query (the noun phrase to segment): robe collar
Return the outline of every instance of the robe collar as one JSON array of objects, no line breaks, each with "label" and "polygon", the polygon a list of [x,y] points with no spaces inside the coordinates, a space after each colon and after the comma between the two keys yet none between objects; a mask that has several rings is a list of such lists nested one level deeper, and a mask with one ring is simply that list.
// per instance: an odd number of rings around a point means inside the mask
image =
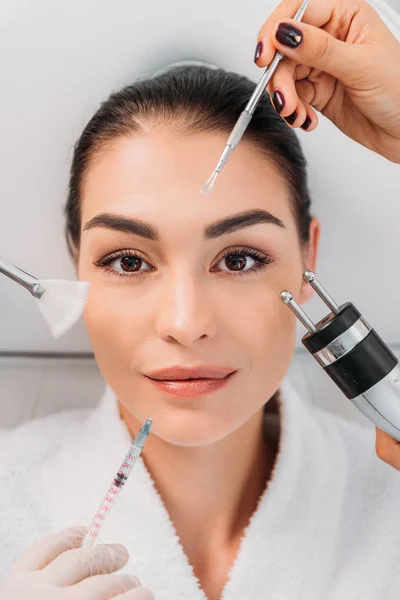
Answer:
[{"label": "robe collar", "polygon": [[[281,384],[279,398],[281,429],[278,452],[272,474],[242,538],[240,547],[220,600],[269,600],[281,598],[296,600],[300,598],[313,564],[313,553],[318,552],[315,543],[318,528],[326,525],[329,502],[326,492],[332,469],[323,432],[313,414],[313,407],[301,399],[286,378]],[[183,549],[173,524],[143,460],[139,459],[113,510],[104,524],[97,543],[117,542],[126,545],[130,554],[129,562],[121,571],[133,573],[153,591],[157,600],[207,600]],[[117,400],[112,390],[107,386],[99,403],[65,441],[56,457],[45,465],[42,476],[53,484],[48,489],[49,510],[46,516],[54,531],[76,524],[89,525],[129,447],[131,436],[125,423],[120,416]],[[312,575],[314,581],[323,576],[322,571]],[[303,597],[308,600],[312,597],[311,590]]]}]

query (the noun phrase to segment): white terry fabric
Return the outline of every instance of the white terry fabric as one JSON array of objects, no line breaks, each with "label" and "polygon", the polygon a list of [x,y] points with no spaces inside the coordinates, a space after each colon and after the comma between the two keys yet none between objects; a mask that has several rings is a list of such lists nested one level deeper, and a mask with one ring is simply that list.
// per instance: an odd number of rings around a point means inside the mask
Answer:
[{"label": "white terry fabric", "polygon": [[[308,405],[285,379],[281,387],[282,431],[278,456],[271,479],[244,534],[239,552],[220,600],[392,600],[400,598],[400,474],[375,456],[375,431]],[[45,417],[2,433],[0,437],[0,578],[30,542],[47,534],[75,524],[89,524],[106,492],[128,448],[131,439],[126,424],[120,419],[116,397],[107,386],[104,395],[95,409],[69,412]],[[139,460],[103,528],[97,543],[118,542],[126,545],[131,557],[123,571],[132,572],[151,588],[157,600],[205,600],[206,596],[200,587],[181,545],[173,525],[143,461]]]}]

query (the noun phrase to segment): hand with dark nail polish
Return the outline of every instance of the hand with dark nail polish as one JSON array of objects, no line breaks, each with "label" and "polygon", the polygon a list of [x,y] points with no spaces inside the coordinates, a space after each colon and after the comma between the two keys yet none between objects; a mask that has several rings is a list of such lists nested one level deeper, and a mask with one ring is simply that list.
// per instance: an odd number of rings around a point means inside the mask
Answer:
[{"label": "hand with dark nail polish", "polygon": [[307,116],[304,122],[301,126],[301,130],[302,129],[306,131],[307,131],[312,122],[311,118],[307,115]]},{"label": "hand with dark nail polish", "polygon": [[[285,57],[273,77],[270,90],[278,89],[285,97],[286,105],[296,106],[300,99],[306,109],[321,107],[321,113],[352,139],[395,163],[400,163],[400,39],[396,22],[389,16],[384,20],[368,0],[350,1],[325,0],[321,3],[317,1],[308,5],[303,21],[294,20],[295,4],[280,2],[272,14],[262,26],[256,39],[264,41],[262,56],[257,64],[262,67],[270,64],[277,49]],[[311,114],[300,125],[303,130],[312,131],[318,123]],[[277,93],[271,95],[271,101],[282,117],[283,108]],[[294,76],[294,87],[285,82],[285,64],[287,75]],[[286,117],[287,123],[293,126],[294,114]]]},{"label": "hand with dark nail polish", "polygon": [[295,111],[286,117],[284,117],[285,121],[292,126],[297,118],[297,112]]},{"label": "hand with dark nail polish", "polygon": [[278,27],[276,34],[276,37],[279,42],[284,45],[293,48],[297,48],[300,44],[302,42],[303,36],[302,32],[298,28],[293,25],[285,23],[281,23]]},{"label": "hand with dark nail polish", "polygon": [[256,62],[260,57],[262,53],[263,46],[263,42],[261,41],[259,41],[256,47],[254,59],[254,62]]},{"label": "hand with dark nail polish", "polygon": [[279,114],[281,113],[285,105],[285,100],[283,94],[278,90],[274,90],[271,96],[271,99],[275,109],[278,113]]}]

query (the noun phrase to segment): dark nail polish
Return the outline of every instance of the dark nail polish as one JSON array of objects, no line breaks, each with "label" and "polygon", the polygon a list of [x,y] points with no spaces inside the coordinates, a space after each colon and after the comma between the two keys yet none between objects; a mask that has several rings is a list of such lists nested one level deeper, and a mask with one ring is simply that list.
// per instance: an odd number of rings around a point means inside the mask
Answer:
[{"label": "dark nail polish", "polygon": [[293,125],[297,117],[297,113],[295,110],[293,113],[286,117],[284,117],[285,120],[288,124]]},{"label": "dark nail polish", "polygon": [[271,99],[274,106],[279,115],[283,109],[285,105],[285,102],[283,94],[278,90],[275,90],[272,94]]},{"label": "dark nail polish", "polygon": [[301,126],[302,129],[306,131],[309,127],[312,121],[308,115],[307,116],[304,122]]},{"label": "dark nail polish", "polygon": [[303,38],[302,32],[297,28],[291,24],[281,23],[278,27],[276,34],[276,39],[282,44],[289,47],[293,48],[297,48],[300,44]]},{"label": "dark nail polish", "polygon": [[256,47],[254,59],[254,62],[256,62],[259,58],[261,55],[263,48],[263,42],[261,41],[259,41]]}]

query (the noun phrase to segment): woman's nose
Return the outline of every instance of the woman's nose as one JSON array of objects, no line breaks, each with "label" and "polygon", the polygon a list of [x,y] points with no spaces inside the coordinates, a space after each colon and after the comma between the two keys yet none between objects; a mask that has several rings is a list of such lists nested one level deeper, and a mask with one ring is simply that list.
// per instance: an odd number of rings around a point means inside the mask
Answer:
[{"label": "woman's nose", "polygon": [[181,275],[174,279],[170,279],[167,285],[163,290],[157,309],[156,326],[158,336],[167,341],[173,340],[185,346],[190,346],[200,339],[213,338],[217,330],[217,318],[211,298],[206,289],[196,280]]}]

